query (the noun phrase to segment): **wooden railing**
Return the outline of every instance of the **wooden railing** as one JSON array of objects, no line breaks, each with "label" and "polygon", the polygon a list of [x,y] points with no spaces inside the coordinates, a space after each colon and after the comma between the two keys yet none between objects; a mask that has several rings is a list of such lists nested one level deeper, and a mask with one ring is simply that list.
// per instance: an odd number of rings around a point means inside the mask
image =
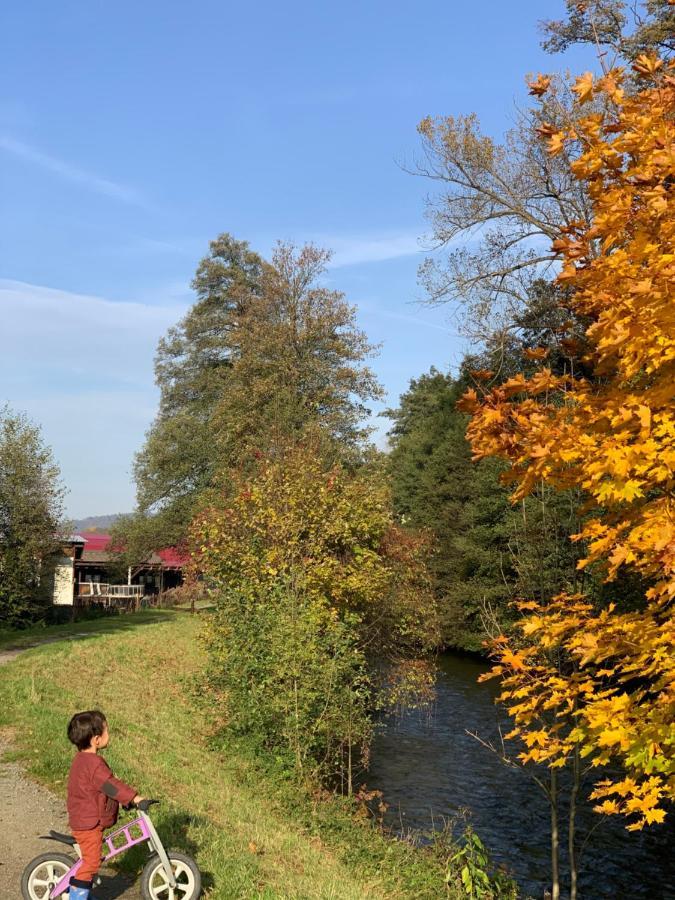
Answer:
[{"label": "wooden railing", "polygon": [[94,582],[80,582],[77,586],[79,598],[105,598],[136,599],[140,600],[144,593],[144,585],[117,585]]}]

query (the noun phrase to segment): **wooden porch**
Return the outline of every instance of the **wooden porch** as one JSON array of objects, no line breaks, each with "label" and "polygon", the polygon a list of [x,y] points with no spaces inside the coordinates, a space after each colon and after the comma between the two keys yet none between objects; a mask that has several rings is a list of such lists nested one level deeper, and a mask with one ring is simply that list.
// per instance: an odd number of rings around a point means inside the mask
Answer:
[{"label": "wooden porch", "polygon": [[97,582],[79,582],[76,586],[76,605],[84,606],[94,604],[107,608],[119,608],[131,610],[139,609],[144,593],[144,585],[112,584]]}]

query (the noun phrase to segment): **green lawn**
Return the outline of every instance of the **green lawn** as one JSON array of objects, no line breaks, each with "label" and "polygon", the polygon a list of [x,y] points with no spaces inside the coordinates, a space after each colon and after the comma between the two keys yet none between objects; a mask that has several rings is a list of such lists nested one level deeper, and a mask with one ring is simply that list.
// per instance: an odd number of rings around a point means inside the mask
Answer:
[{"label": "green lawn", "polygon": [[144,610],[132,615],[114,615],[78,621],[78,622],[50,626],[40,625],[25,629],[0,628],[0,650],[29,647],[47,641],[53,641],[86,634],[111,633],[123,632],[151,622],[162,621],[174,614],[172,610]]},{"label": "green lawn", "polygon": [[[335,804],[307,799],[289,807],[284,791],[251,760],[209,749],[214,715],[189,698],[202,661],[197,635],[200,619],[182,613],[156,611],[43,630],[36,636],[65,639],[32,649],[0,669],[0,727],[11,729],[16,757],[23,761],[32,775],[63,795],[71,754],[64,732],[70,714],[80,709],[100,707],[109,717],[112,740],[106,755],[117,774],[148,795],[164,799],[155,817],[168,844],[194,854],[206,876],[207,896],[227,900],[242,898],[426,898],[434,900],[448,895],[441,866],[428,854],[384,837],[367,824],[358,824]],[[138,857],[125,862],[135,868],[142,862]],[[66,639],[74,633],[88,633],[75,641]]]}]

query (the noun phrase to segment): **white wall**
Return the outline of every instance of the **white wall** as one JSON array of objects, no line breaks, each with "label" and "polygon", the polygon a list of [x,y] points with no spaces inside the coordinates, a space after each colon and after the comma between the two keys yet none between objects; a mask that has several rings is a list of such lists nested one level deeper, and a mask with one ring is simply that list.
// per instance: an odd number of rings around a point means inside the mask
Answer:
[{"label": "white wall", "polygon": [[67,556],[58,556],[55,561],[53,588],[53,603],[56,605],[73,605],[74,579],[74,570],[73,559]]}]

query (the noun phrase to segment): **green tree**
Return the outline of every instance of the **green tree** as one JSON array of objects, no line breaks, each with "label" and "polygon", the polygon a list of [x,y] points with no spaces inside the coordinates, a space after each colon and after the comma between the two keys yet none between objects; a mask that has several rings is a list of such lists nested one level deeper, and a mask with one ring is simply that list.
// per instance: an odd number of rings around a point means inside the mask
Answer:
[{"label": "green tree", "polygon": [[221,442],[214,417],[225,390],[232,365],[233,334],[244,311],[259,296],[264,262],[246,243],[224,233],[211,243],[209,255],[200,262],[192,285],[198,300],[180,323],[169,330],[159,343],[155,363],[156,382],[160,390],[159,410],[136,461],[135,474],[139,515],[120,522],[116,530],[134,557],[141,558],[157,546],[178,543],[184,538],[195,509],[196,498],[212,483],[214,471],[222,463]]},{"label": "green tree", "polygon": [[336,458],[351,459],[360,456],[369,431],[364,425],[368,402],[382,394],[373,372],[363,363],[375,350],[355,324],[355,310],[340,292],[329,290],[320,283],[331,253],[308,244],[298,249],[289,244],[278,244],[262,275],[260,296],[243,311],[231,341],[231,364],[226,391],[221,394],[216,411],[217,432],[223,435],[225,458],[230,466],[245,464],[251,453],[274,453],[302,438],[308,428],[322,437],[325,451]]},{"label": "green tree", "polygon": [[503,620],[514,574],[509,545],[508,521],[510,514],[507,493],[499,483],[499,465],[491,461],[476,466],[472,464],[470,447],[465,436],[468,417],[454,407],[465,387],[464,382],[432,369],[430,373],[412,381],[409,389],[401,398],[399,409],[388,411],[395,424],[389,434],[392,448],[389,459],[395,510],[406,527],[429,530],[434,536],[434,551],[430,565],[439,606],[443,638],[446,645],[475,650],[480,649],[485,633],[483,618],[488,607]]},{"label": "green tree", "polygon": [[41,618],[51,599],[49,557],[58,547],[57,537],[62,513],[63,490],[59,481],[59,470],[49,449],[44,445],[39,429],[24,417],[6,407],[0,410],[0,623],[17,627]]},{"label": "green tree", "polygon": [[325,599],[313,595],[293,580],[279,580],[264,588],[259,585],[242,584],[240,588],[226,587],[218,592],[216,609],[207,625],[206,642],[209,652],[207,683],[211,694],[222,698],[229,733],[284,761],[295,774],[308,780],[325,779],[341,785],[345,793],[351,793],[362,752],[368,747],[373,732],[370,710],[374,695],[363,650],[358,646],[357,633],[349,617],[337,617]]},{"label": "green tree", "polygon": [[226,489],[232,470],[253,466],[256,457],[301,437],[305,429],[313,426],[323,438],[323,453],[353,459],[359,456],[367,430],[363,425],[368,402],[382,392],[365,360],[374,351],[355,323],[355,311],[339,292],[325,289],[319,282],[331,254],[308,245],[299,249],[279,244],[269,262],[252,252],[246,243],[221,234],[199,266],[193,284],[198,300],[183,320],[160,341],[156,361],[156,377],[160,392],[160,409],[135,464],[139,513],[120,522],[115,532],[132,563],[158,546],[183,542],[189,524],[210,488]]},{"label": "green tree", "polygon": [[[584,347],[583,326],[564,306],[565,292],[542,280],[533,283],[526,301],[507,333],[488,341],[484,350],[466,357],[456,378],[434,371],[412,381],[398,408],[388,413],[395,423],[390,435],[392,449],[389,460],[396,511],[407,525],[432,531],[437,546],[431,564],[442,617],[444,638],[447,644],[473,650],[480,649],[490,623],[505,627],[513,616],[509,602],[515,594],[542,597],[579,585],[576,567],[582,547],[569,542],[569,535],[579,530],[578,494],[559,493],[543,486],[515,510],[509,503],[507,489],[499,482],[504,466],[495,460],[471,461],[471,451],[465,436],[468,417],[454,406],[467,387],[489,384],[496,386],[519,373],[532,375],[543,352],[553,372],[586,371],[579,357]],[[598,596],[604,592],[597,584]]]}]

